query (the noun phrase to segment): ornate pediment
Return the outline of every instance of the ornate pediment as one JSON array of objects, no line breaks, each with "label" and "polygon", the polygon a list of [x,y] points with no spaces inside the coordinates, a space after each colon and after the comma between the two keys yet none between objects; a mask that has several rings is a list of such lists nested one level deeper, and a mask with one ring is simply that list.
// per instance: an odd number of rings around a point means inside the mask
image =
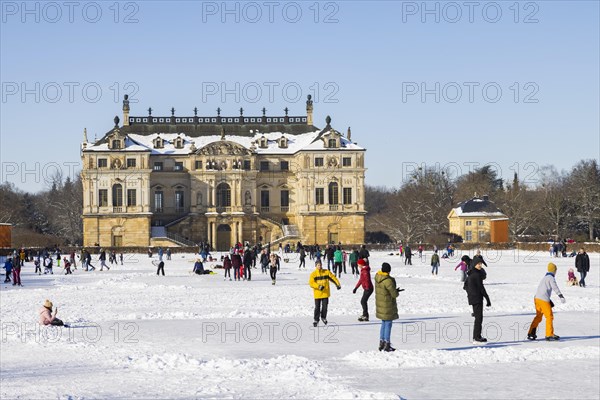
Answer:
[{"label": "ornate pediment", "polygon": [[212,156],[221,155],[251,155],[252,153],[250,150],[236,143],[227,141],[220,141],[218,142],[211,143],[197,150],[195,154],[202,155],[208,155]]}]

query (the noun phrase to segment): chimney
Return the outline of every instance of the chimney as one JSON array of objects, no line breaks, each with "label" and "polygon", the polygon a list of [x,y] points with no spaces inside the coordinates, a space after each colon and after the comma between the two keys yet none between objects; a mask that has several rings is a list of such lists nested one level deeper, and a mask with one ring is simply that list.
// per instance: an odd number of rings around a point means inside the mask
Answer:
[{"label": "chimney", "polygon": [[127,94],[124,95],[123,106],[123,124],[124,126],[128,126],[129,124],[129,112],[130,110],[128,96]]},{"label": "chimney", "polygon": [[489,200],[489,196],[487,195],[483,195],[483,199],[484,201],[488,201]]},{"label": "chimney", "polygon": [[307,97],[306,105],[307,119],[307,125],[313,125],[313,105],[312,96],[309,94]]}]

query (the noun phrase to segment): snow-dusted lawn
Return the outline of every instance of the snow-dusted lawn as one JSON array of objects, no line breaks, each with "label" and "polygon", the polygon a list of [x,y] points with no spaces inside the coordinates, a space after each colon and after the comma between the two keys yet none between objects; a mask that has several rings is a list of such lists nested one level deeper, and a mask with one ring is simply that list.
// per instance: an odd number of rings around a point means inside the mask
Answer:
[{"label": "snow-dusted lawn", "polygon": [[[312,328],[313,297],[307,282],[313,263],[304,271],[298,271],[294,255],[280,270],[276,286],[256,269],[250,282],[224,281],[219,269],[217,275],[191,276],[194,255],[175,255],[165,266],[166,277],[157,277],[147,255],[127,255],[125,264],[104,272],[76,272],[72,275],[33,276],[33,265],[27,263],[22,274],[23,289],[3,284],[0,289],[1,346],[0,359],[0,398],[7,398],[439,398],[598,399],[600,395],[600,256],[592,253],[587,289],[565,286],[567,269],[575,263],[573,258],[552,259],[558,266],[558,283],[568,302],[564,305],[555,300],[555,332],[563,338],[559,343],[525,341],[526,331],[534,313],[533,295],[550,259],[548,254],[507,251],[483,253],[488,263],[486,284],[493,306],[484,311],[484,335],[492,342],[483,348],[471,345],[472,320],[458,272],[453,271],[457,261],[442,260],[439,277],[431,277],[428,261],[413,257],[414,265],[405,267],[398,256],[372,253],[373,275],[384,260],[390,263],[399,286],[406,289],[399,297],[400,318],[393,326],[392,341],[398,351],[386,354],[378,351],[379,321],[375,319],[374,294],[370,300],[371,322],[359,324],[361,288],[354,296],[351,292],[357,280],[349,272],[341,278],[343,290],[333,291],[329,309],[329,327]],[[59,307],[59,317],[73,325],[72,329],[37,327],[37,312],[46,298]],[[543,337],[544,321],[537,333]]]}]

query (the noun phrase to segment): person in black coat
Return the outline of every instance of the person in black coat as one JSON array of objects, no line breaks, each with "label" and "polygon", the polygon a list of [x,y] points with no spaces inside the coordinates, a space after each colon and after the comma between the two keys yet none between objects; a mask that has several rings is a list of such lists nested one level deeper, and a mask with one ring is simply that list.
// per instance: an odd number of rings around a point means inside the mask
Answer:
[{"label": "person in black coat", "polygon": [[483,257],[480,250],[477,250],[476,253],[473,258],[469,267],[469,269],[473,269],[477,263],[481,262],[486,268],[488,266]]},{"label": "person in black coat", "polygon": [[483,299],[485,298],[487,307],[491,307],[491,303],[489,297],[483,284],[484,277],[482,267],[483,264],[480,260],[468,274],[467,280],[465,281],[464,288],[467,292],[469,306],[472,305],[474,319],[475,317],[473,332],[473,340],[480,343],[487,342],[487,340],[481,336],[483,315]]},{"label": "person in black coat", "polygon": [[590,267],[589,257],[585,251],[584,248],[580,248],[580,249],[575,259],[575,265],[577,270],[580,274],[580,278],[579,285],[581,287],[585,287],[585,278]]},{"label": "person in black coat", "polygon": [[408,243],[404,249],[405,260],[404,263],[406,265],[412,265],[412,251]]},{"label": "person in black coat", "polygon": [[251,271],[253,259],[255,259],[254,253],[248,247],[247,249],[244,253],[243,261],[244,267],[244,280],[251,280]]},{"label": "person in black coat", "polygon": [[368,263],[370,255],[369,251],[367,250],[365,244],[361,245],[358,256],[358,259],[366,259],[364,260]]}]

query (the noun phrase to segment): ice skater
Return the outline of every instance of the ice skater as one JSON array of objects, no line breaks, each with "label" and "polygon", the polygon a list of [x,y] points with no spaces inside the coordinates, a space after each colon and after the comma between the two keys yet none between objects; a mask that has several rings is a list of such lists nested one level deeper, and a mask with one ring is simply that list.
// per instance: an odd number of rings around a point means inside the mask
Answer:
[{"label": "ice skater", "polygon": [[379,351],[391,352],[396,350],[391,346],[391,332],[393,320],[399,319],[396,299],[402,289],[397,288],[395,279],[390,276],[391,266],[389,263],[383,263],[380,271],[375,276],[376,310],[376,317],[382,321],[380,330]]},{"label": "ice skater", "polygon": [[483,283],[485,277],[482,271],[483,262],[481,260],[474,265],[474,268],[469,271],[464,287],[467,292],[468,300],[468,304],[472,306],[474,319],[473,336],[474,345],[487,342],[486,338],[482,337],[483,305],[483,299],[485,298],[487,307],[491,307],[491,302]]},{"label": "ice skater", "polygon": [[371,280],[370,272],[370,268],[368,264],[363,259],[359,259],[358,264],[359,268],[361,268],[360,277],[353,291],[355,295],[357,290],[361,285],[363,289],[363,294],[361,300],[361,305],[363,310],[362,314],[357,320],[363,322],[369,322],[368,301],[374,290],[373,284]]},{"label": "ice skater", "polygon": [[330,270],[326,270],[322,268],[322,262],[318,259],[315,264],[315,269],[311,274],[308,282],[313,291],[315,303],[314,314],[314,319],[313,326],[317,327],[320,318],[323,323],[327,326],[327,313],[330,294],[330,288],[329,281],[333,282],[339,291],[341,289],[341,285],[339,281],[336,277]]},{"label": "ice skater", "polygon": [[558,267],[553,263],[549,263],[547,267],[547,273],[541,280],[534,298],[534,303],[536,311],[536,315],[531,324],[527,337],[530,340],[537,340],[537,328],[544,316],[546,319],[546,330],[545,332],[547,341],[558,341],[560,337],[555,335],[553,325],[553,315],[552,308],[554,305],[550,298],[553,291],[556,292],[562,303],[567,302],[559,289],[555,279],[555,275]]}]

